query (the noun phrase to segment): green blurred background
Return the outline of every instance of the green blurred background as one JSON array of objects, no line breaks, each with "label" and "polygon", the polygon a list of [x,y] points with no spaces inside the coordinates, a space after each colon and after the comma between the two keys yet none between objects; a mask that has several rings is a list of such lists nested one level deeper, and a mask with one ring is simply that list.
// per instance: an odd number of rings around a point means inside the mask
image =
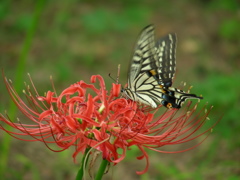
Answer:
[{"label": "green blurred background", "polygon": [[[176,1],[151,0],[147,1],[137,0],[124,0],[119,2],[107,0],[103,1],[92,0],[86,1],[68,0],[36,1],[22,0],[16,1],[0,0],[0,68],[4,70],[7,77],[13,80],[20,92],[24,81],[28,80],[27,73],[30,73],[37,89],[42,94],[52,87],[48,77],[52,75],[58,92],[81,79],[89,83],[91,75],[98,74],[104,76],[108,89],[113,81],[108,76],[109,72],[116,78],[117,65],[121,64],[120,83],[126,83],[128,65],[131,58],[136,40],[142,28],[149,24],[154,24],[156,28],[156,35],[160,37],[170,32],[176,32],[178,36],[177,59],[177,77],[173,85],[177,86],[181,81],[185,81],[194,87],[192,92],[204,95],[203,104],[208,103],[215,106],[210,117],[212,122],[216,121],[224,114],[222,119],[208,139],[200,146],[188,152],[176,154],[162,154],[150,151],[150,167],[148,173],[141,176],[136,175],[135,171],[142,170],[145,166],[145,161],[138,161],[135,157],[140,153],[134,149],[128,152],[128,156],[124,161],[113,167],[104,179],[121,179],[132,180],[136,179],[149,180],[168,179],[172,180],[211,179],[227,179],[234,180],[240,178],[240,142],[239,138],[240,126],[239,112],[240,108],[240,85],[239,81],[240,75],[240,5],[238,0],[200,0],[192,1],[188,0]],[[71,157],[73,150],[55,153],[47,149],[43,143],[35,142],[24,142],[11,138],[1,130],[0,135],[1,153],[6,156],[0,158],[0,162],[6,169],[1,169],[0,179],[22,179],[26,180],[37,179],[74,179],[80,164],[74,164]],[[14,114],[14,112],[2,78],[0,84],[0,112],[3,113],[7,109]],[[4,141],[10,140],[9,144]],[[18,112],[17,116],[22,117]]]}]

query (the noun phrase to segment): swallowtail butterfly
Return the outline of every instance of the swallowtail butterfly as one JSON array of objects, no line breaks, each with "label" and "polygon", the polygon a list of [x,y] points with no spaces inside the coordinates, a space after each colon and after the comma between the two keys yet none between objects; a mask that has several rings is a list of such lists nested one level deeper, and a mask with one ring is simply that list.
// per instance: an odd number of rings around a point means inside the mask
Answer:
[{"label": "swallowtail butterfly", "polygon": [[128,98],[143,104],[156,108],[160,104],[168,108],[180,108],[184,102],[188,99],[202,99],[202,97],[187,93],[179,89],[172,87],[172,81],[175,74],[176,68],[176,34],[171,33],[159,39],[155,43],[154,34],[154,28],[151,24],[143,29],[140,35],[136,45],[134,54],[129,68],[128,77],[128,86],[122,90],[123,94]]}]

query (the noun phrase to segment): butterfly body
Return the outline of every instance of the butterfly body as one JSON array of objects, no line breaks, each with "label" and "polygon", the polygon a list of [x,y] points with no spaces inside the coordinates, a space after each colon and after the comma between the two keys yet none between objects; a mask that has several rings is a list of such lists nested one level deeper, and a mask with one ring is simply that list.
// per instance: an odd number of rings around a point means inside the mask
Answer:
[{"label": "butterfly body", "polygon": [[194,94],[189,94],[179,89],[171,87],[172,85],[172,80],[175,74],[176,68],[176,35],[172,33],[159,39],[156,43],[154,37],[154,27],[150,25],[145,27],[140,35],[135,50],[130,66],[128,74],[128,86],[122,90],[124,95],[128,98],[143,104],[156,108],[160,104],[168,108],[180,108],[186,99],[193,98],[200,99],[203,97],[199,97]]}]

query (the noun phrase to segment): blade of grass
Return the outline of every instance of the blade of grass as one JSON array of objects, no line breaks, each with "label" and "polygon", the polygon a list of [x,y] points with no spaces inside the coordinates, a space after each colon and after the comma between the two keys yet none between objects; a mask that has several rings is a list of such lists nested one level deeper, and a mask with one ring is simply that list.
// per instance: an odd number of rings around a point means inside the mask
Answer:
[{"label": "blade of grass", "polygon": [[[46,0],[38,0],[36,4],[35,11],[34,9],[33,16],[31,25],[29,28],[26,33],[26,38],[24,42],[22,50],[20,55],[19,58],[16,71],[15,84],[15,88],[18,93],[22,88],[23,84],[23,74],[25,71],[26,62],[35,32],[37,28],[39,18],[43,9]],[[0,158],[1,159],[0,164],[0,177],[4,177],[4,172],[6,171],[10,146],[11,140],[11,136],[7,135],[9,134],[4,134],[3,140],[1,145]],[[9,108],[8,113],[12,120],[16,115],[16,109],[17,111],[15,104],[11,101],[8,110]],[[7,127],[8,130],[11,130],[11,127]]]}]

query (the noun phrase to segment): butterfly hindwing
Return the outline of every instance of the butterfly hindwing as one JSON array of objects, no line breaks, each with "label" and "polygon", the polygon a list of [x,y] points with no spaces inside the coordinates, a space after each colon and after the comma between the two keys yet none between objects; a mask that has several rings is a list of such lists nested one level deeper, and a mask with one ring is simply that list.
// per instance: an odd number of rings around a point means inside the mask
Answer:
[{"label": "butterfly hindwing", "polygon": [[169,87],[172,85],[172,81],[175,74],[176,68],[176,44],[177,40],[176,35],[177,34],[171,33],[159,39],[156,44],[156,49],[157,59],[156,61],[158,69],[159,79],[159,84],[161,84],[165,87]]}]

